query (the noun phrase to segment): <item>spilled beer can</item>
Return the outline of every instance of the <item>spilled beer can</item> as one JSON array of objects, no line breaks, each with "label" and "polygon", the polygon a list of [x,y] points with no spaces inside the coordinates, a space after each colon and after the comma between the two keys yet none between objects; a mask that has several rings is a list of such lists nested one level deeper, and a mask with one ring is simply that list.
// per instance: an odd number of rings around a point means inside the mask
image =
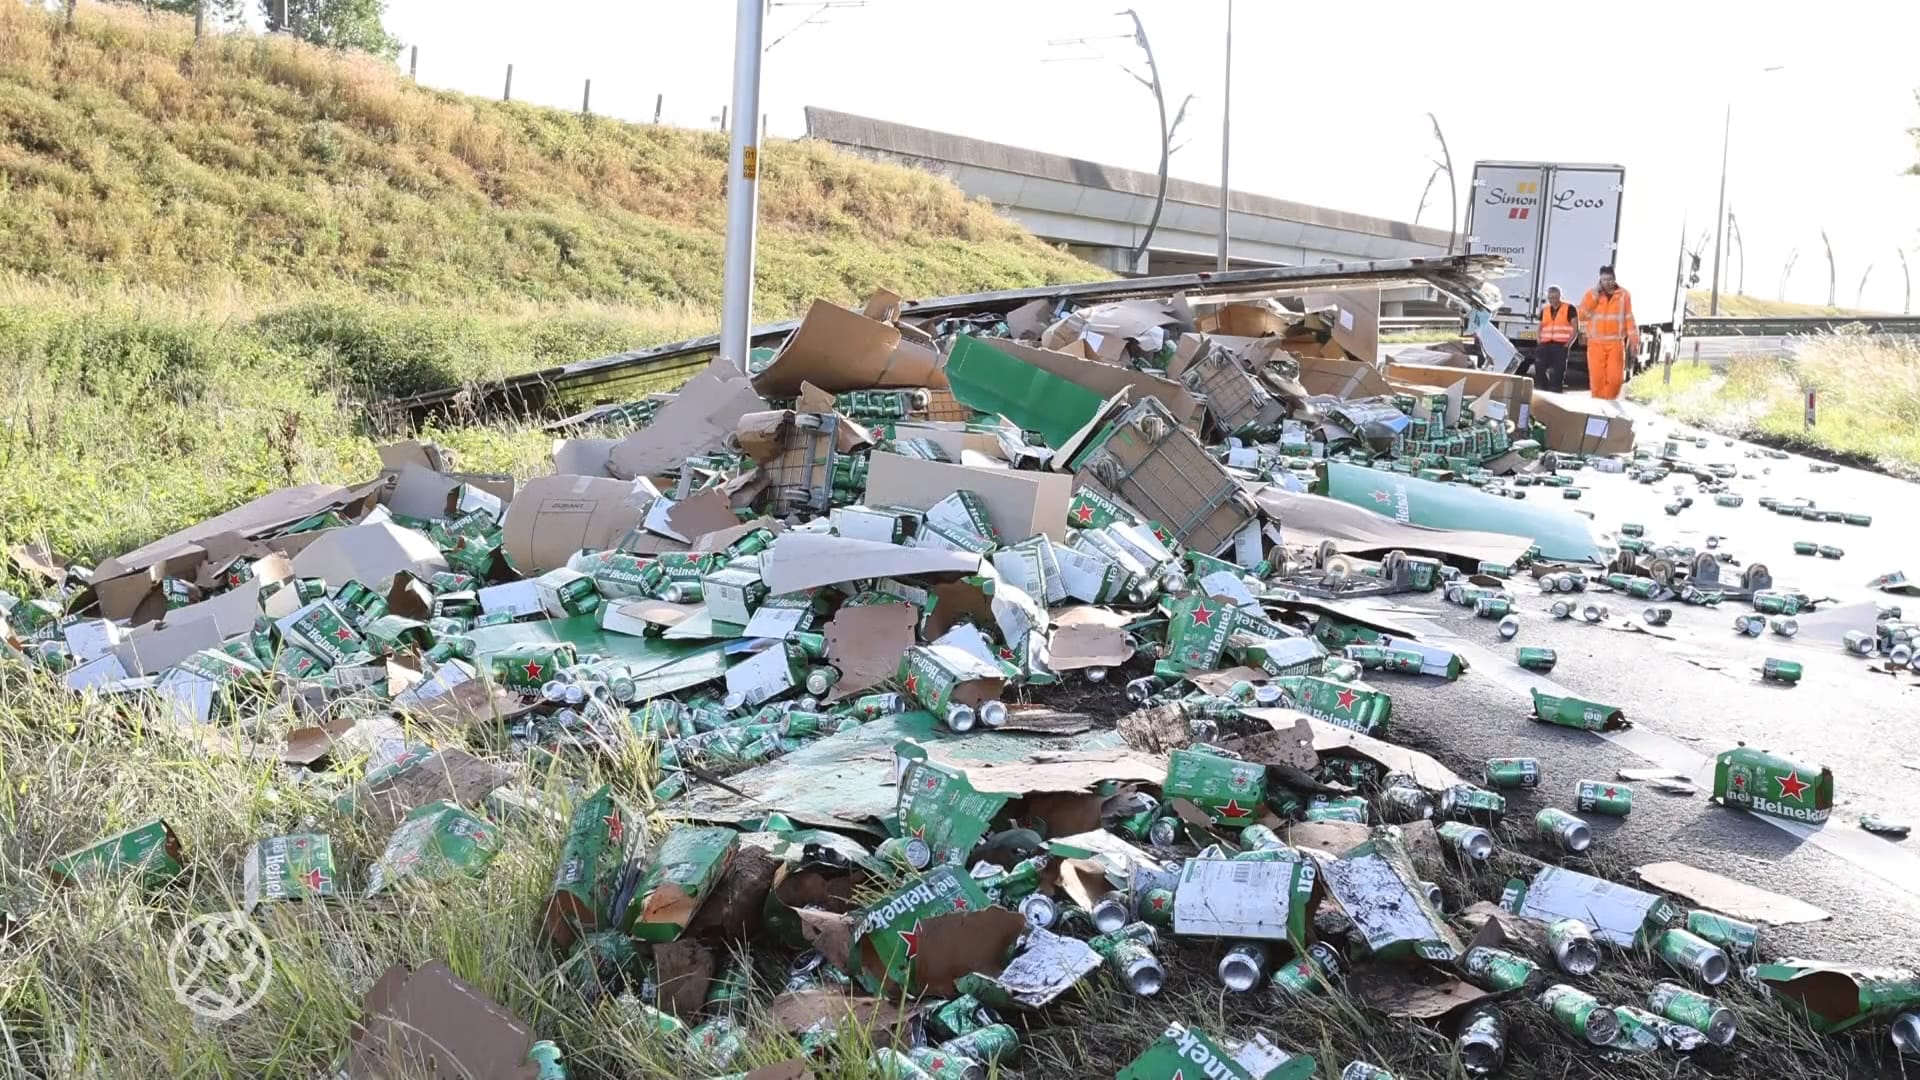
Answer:
[{"label": "spilled beer can", "polygon": [[1471,981],[1485,989],[1496,992],[1505,992],[1521,989],[1541,979],[1541,969],[1531,960],[1513,952],[1488,946],[1475,946],[1466,952],[1463,962],[1463,967]]},{"label": "spilled beer can", "polygon": [[1767,681],[1791,684],[1799,682],[1804,672],[1800,663],[1772,658],[1766,658],[1763,663],[1761,671],[1763,679]]},{"label": "spilled beer can", "polygon": [[1647,1002],[1649,1010],[1671,1021],[1704,1033],[1709,1041],[1718,1046],[1728,1046],[1737,1034],[1737,1021],[1734,1013],[1714,1000],[1677,983],[1661,981],[1649,991]]},{"label": "spilled beer can", "polygon": [[1463,1016],[1456,1039],[1456,1048],[1463,1070],[1473,1076],[1487,1076],[1498,1072],[1504,1063],[1508,1033],[1507,1023],[1502,1013],[1492,1005],[1474,1007]]},{"label": "spilled beer can", "polygon": [[1625,816],[1631,811],[1632,790],[1623,785],[1601,781],[1584,779],[1577,782],[1574,795],[1577,811],[1584,813],[1596,813],[1612,816]]},{"label": "spilled beer can", "polygon": [[1704,939],[1723,948],[1734,958],[1749,962],[1757,961],[1757,945],[1760,929],[1758,925],[1705,910],[1691,910],[1684,921],[1686,929]]},{"label": "spilled beer can", "polygon": [[1620,1021],[1613,1009],[1603,1005],[1593,996],[1572,986],[1557,984],[1547,988],[1539,998],[1540,1004],[1549,1011],[1556,1023],[1568,1033],[1595,1045],[1603,1045],[1611,1043],[1620,1030]]},{"label": "spilled beer can", "polygon": [[[1485,763],[1484,774],[1486,786],[1490,788],[1529,788],[1538,786],[1540,769],[1537,759],[1529,758],[1491,758]],[[1552,652],[1550,650],[1531,650],[1536,651]]]},{"label": "spilled beer can", "polygon": [[1494,847],[1492,835],[1484,828],[1462,822],[1445,822],[1438,827],[1437,832],[1443,843],[1464,861],[1485,861],[1490,857]]},{"label": "spilled beer can", "polygon": [[1591,848],[1592,838],[1590,827],[1578,817],[1564,810],[1549,807],[1538,812],[1535,819],[1535,829],[1538,834],[1552,840],[1564,850],[1573,853],[1583,852]]},{"label": "spilled beer can", "polygon": [[1590,975],[1600,964],[1602,956],[1599,946],[1587,925],[1576,918],[1561,918],[1548,925],[1548,941],[1558,967],[1565,973],[1579,977]]},{"label": "spilled beer can", "polygon": [[1663,960],[1675,969],[1695,977],[1708,985],[1718,985],[1725,981],[1730,971],[1731,963],[1726,953],[1718,946],[1685,929],[1671,928],[1661,934],[1654,947]]}]

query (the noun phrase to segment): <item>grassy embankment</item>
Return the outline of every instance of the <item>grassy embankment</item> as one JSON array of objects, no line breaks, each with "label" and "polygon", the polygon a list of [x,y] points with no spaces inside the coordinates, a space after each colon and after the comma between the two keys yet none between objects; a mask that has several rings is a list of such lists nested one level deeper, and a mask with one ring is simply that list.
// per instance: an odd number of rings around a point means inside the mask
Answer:
[{"label": "grassy embankment", "polygon": [[[45,538],[66,555],[92,561],[281,483],[363,477],[376,461],[359,420],[364,399],[462,383],[712,331],[719,302],[726,144],[722,134],[635,125],[421,89],[384,63],[238,34],[192,46],[189,20],[86,4],[72,33],[30,6],[0,5],[0,382],[9,395],[0,436],[0,542]],[[807,143],[774,142],[763,154],[756,316],[789,317],[817,295],[849,302],[882,285],[916,296],[1094,278],[1098,271],[1038,241],[943,181]],[[534,432],[437,433],[477,468],[539,468],[546,441]]]}]

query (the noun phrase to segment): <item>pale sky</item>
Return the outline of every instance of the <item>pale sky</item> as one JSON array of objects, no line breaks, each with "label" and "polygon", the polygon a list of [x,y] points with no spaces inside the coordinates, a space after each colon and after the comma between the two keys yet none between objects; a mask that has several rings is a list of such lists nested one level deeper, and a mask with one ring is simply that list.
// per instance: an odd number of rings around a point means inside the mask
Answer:
[{"label": "pale sky", "polygon": [[[1424,0],[1328,3],[1239,0],[1234,14],[1233,187],[1398,220],[1412,220],[1437,150],[1425,113],[1435,112],[1448,138],[1465,200],[1473,160],[1495,158],[1617,163],[1627,167],[1620,273],[1645,319],[1665,314],[1684,219],[1691,242],[1713,222],[1724,107],[1734,109],[1727,198],[1745,241],[1745,291],[1775,298],[1790,251],[1798,250],[1786,298],[1823,303],[1829,282],[1819,230],[1828,231],[1837,264],[1837,302],[1849,306],[1870,263],[1864,306],[1898,312],[1903,294],[1899,247],[1920,277],[1920,178],[1899,175],[1920,156],[1907,129],[1918,126],[1920,4],[1831,0],[1820,5],[1626,0],[1594,5],[1444,4]],[[821,4],[775,2],[766,40],[794,31],[767,54],[761,100],[773,136],[800,136],[809,104],[1137,168],[1158,166],[1152,95],[1120,69],[1123,60],[1143,69],[1119,0],[869,0],[799,27]],[[709,127],[731,95],[734,1],[711,0],[389,0],[388,29],[419,49],[419,80],[429,85],[497,97],[511,61],[515,99],[577,110],[584,78],[592,78],[595,113],[651,120],[656,94],[665,94],[665,122]],[[1173,174],[1208,183],[1219,182],[1224,0],[1133,0],[1154,46],[1170,105],[1195,94]],[[1444,227],[1449,206],[1443,177],[1421,222]],[[1050,39],[1104,38],[1087,45],[1049,45]],[[1727,290],[1740,273],[1729,243]]]}]

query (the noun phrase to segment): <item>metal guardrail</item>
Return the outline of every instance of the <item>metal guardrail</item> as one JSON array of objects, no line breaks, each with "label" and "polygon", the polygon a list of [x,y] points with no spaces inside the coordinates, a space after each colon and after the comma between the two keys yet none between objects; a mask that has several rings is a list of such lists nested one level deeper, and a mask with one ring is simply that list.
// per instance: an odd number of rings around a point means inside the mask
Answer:
[{"label": "metal guardrail", "polygon": [[1679,326],[1681,337],[1717,337],[1748,336],[1771,337],[1812,335],[1826,333],[1855,333],[1869,335],[1920,336],[1920,316],[1858,316],[1775,316],[1741,317],[1718,316],[1688,317]]},{"label": "metal guardrail", "polygon": [[[903,302],[904,316],[919,319],[988,312],[1004,313],[1037,300],[1083,304],[1177,295],[1219,301],[1294,293],[1410,283],[1426,284],[1464,308],[1484,307],[1478,292],[1481,282],[1502,272],[1507,264],[1503,257],[1477,254],[1207,272],[1036,287]],[[638,398],[662,381],[692,373],[718,348],[719,337],[714,335],[552,367],[481,386],[445,389],[379,403],[380,412],[419,423],[430,415],[453,415],[463,419],[507,412],[519,415],[553,410],[554,406]],[[798,325],[797,319],[752,328],[750,346],[775,346]]]},{"label": "metal guardrail", "polygon": [[1382,317],[1379,321],[1379,329],[1382,334],[1418,332],[1455,332],[1465,336],[1465,319],[1461,316],[1432,316],[1428,317]]}]

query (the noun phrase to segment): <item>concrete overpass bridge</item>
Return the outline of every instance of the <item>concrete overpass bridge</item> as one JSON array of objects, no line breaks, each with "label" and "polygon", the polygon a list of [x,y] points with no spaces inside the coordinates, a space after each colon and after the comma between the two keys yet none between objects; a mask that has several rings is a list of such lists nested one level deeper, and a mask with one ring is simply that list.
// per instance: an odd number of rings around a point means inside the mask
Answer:
[{"label": "concrete overpass bridge", "polygon": [[[1151,217],[1158,177],[1153,174],[810,106],[805,109],[809,136],[867,157],[904,164],[944,176],[969,195],[984,198],[1036,235],[1112,272],[1131,275],[1188,273],[1214,269],[1216,259],[1219,187],[1171,178],[1161,220],[1145,258],[1132,265],[1132,254]],[[1443,255],[1447,252],[1448,232],[1235,190],[1230,199],[1230,268],[1235,269]],[[1430,290],[1413,286],[1383,293],[1382,315],[1424,315],[1439,309]]]}]

